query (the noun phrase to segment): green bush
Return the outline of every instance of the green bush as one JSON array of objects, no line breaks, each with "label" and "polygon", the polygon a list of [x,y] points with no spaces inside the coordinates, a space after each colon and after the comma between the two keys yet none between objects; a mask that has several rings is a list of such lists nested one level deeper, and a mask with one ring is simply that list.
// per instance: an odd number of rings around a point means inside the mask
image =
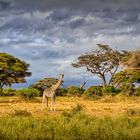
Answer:
[{"label": "green bush", "polygon": [[140,86],[138,86],[135,91],[134,94],[134,95],[139,96],[140,96]]},{"label": "green bush", "polygon": [[67,89],[65,88],[60,88],[59,90],[58,88],[57,95],[60,96],[65,96],[67,93]]},{"label": "green bush", "polygon": [[69,87],[68,88],[68,93],[74,95],[82,94],[83,93],[80,89],[79,87],[75,86],[71,86]]},{"label": "green bush", "polygon": [[102,87],[100,86],[90,86],[92,87],[88,87],[84,92],[84,96],[86,97],[90,97],[89,98],[91,97],[100,96],[102,95]]},{"label": "green bush", "polygon": [[0,95],[3,96],[11,96],[15,95],[16,90],[11,88],[6,88],[8,89],[3,89],[3,91],[1,91]]},{"label": "green bush", "polygon": [[32,88],[25,88],[17,90],[16,94],[27,99],[30,99],[36,97],[40,95],[40,91],[36,89]]},{"label": "green bush", "polygon": [[103,88],[103,93],[111,95],[110,94],[112,95],[115,94],[119,92],[119,90],[118,90],[113,86],[107,86],[104,90]]}]

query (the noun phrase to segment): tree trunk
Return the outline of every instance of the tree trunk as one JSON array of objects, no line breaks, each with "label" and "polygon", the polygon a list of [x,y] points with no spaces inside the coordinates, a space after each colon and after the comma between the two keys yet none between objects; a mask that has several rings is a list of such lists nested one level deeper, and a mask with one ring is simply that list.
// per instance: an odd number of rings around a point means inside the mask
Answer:
[{"label": "tree trunk", "polygon": [[108,85],[111,85],[113,79],[115,74],[116,74],[116,72],[118,69],[119,65],[117,66],[116,66],[115,70],[112,74],[110,71],[111,77],[109,81]]},{"label": "tree trunk", "polygon": [[102,73],[101,76],[100,76],[103,82],[103,92],[102,90],[103,93],[101,94],[105,95],[105,92],[104,94],[107,84],[105,77],[104,73],[103,75]]}]

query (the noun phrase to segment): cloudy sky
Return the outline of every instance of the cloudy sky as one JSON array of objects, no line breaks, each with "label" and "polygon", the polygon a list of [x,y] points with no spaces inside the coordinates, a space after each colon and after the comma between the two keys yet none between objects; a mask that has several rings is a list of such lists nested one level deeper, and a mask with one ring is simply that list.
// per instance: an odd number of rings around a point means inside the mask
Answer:
[{"label": "cloudy sky", "polygon": [[88,81],[88,84],[96,84],[100,82],[96,76],[94,77],[83,68],[81,69],[72,68],[71,63],[75,61],[78,56],[96,48],[96,44],[107,44],[114,48],[116,48],[119,50],[123,49],[130,50],[140,48],[140,4],[139,0],[0,0],[0,52],[6,52],[24,60],[30,64],[30,70],[32,73],[32,77],[27,78],[28,84],[45,77],[58,77],[59,73],[65,73],[65,84],[71,83],[79,85],[84,80]]}]

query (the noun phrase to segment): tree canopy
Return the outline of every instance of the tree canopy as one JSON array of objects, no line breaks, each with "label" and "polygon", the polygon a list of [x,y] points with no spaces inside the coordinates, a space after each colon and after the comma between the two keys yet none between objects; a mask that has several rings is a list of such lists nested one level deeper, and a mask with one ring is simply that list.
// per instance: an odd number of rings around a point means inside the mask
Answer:
[{"label": "tree canopy", "polygon": [[140,51],[133,51],[125,61],[123,62],[124,66],[124,70],[120,72],[119,72],[116,74],[115,75],[113,79],[113,84],[117,87],[121,89],[122,91],[124,90],[125,92],[129,92],[129,94],[135,93],[134,92],[133,93],[134,89],[136,83],[140,83]]},{"label": "tree canopy", "polygon": [[131,71],[140,72],[140,50],[136,50],[136,51],[131,52],[131,54],[128,59],[128,60],[124,62],[125,67],[126,65],[126,70]]},{"label": "tree canopy", "polygon": [[22,83],[26,82],[25,77],[27,76],[31,76],[31,72],[28,72],[28,70],[29,64],[28,64],[25,62],[9,54],[5,53],[0,53],[0,88],[2,89],[4,85],[6,86],[10,86],[15,83]]},{"label": "tree canopy", "polygon": [[48,88],[52,86],[52,85],[57,83],[58,81],[58,79],[50,77],[51,78],[46,78],[42,79],[31,85],[29,87],[35,88],[41,90],[45,90],[43,89]]},{"label": "tree canopy", "polygon": [[[73,63],[72,66],[77,68],[82,67],[86,67],[87,71],[92,72],[90,73],[95,74],[101,78],[103,82],[103,87],[107,87],[106,86],[111,84],[112,82],[112,80],[119,67],[120,63],[122,62],[125,57],[129,55],[129,52],[125,51],[121,51],[114,50],[109,46],[107,45],[97,44],[98,49],[94,51],[92,51],[86,54],[82,55],[79,58],[78,56],[78,61],[77,63]],[[109,82],[107,82],[107,76],[109,73],[110,77]]]}]

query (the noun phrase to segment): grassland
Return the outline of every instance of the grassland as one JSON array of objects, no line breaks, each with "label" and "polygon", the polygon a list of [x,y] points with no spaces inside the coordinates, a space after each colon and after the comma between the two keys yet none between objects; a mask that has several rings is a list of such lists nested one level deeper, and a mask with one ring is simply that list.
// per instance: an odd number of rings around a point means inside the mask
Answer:
[{"label": "grassland", "polygon": [[41,104],[42,98],[36,98],[36,100],[30,100],[28,101],[23,99],[19,97],[0,97],[0,117],[6,116],[11,114],[16,110],[26,110],[31,113],[34,117],[42,117],[46,115],[46,114],[55,115],[59,115],[64,111],[68,111],[76,105],[79,104],[84,107],[83,108],[84,112],[93,116],[101,117],[108,116],[115,117],[124,115],[130,110],[140,110],[140,98],[138,97],[114,97],[107,96],[97,100],[96,99],[94,100],[85,99],[81,97],[58,97],[56,101],[56,112],[50,112],[49,109],[46,108],[46,104],[44,104],[44,109],[45,110],[41,111]]},{"label": "grassland", "polygon": [[13,139],[21,140],[19,139],[27,140],[31,139],[32,140],[44,139],[49,140],[53,139],[58,140],[140,140],[140,97],[111,97],[107,96],[97,100],[88,100],[81,97],[58,97],[56,101],[56,112],[51,112],[46,108],[41,112],[41,98],[37,98],[33,100],[24,100],[19,97],[0,97],[0,140],[15,140]]}]

